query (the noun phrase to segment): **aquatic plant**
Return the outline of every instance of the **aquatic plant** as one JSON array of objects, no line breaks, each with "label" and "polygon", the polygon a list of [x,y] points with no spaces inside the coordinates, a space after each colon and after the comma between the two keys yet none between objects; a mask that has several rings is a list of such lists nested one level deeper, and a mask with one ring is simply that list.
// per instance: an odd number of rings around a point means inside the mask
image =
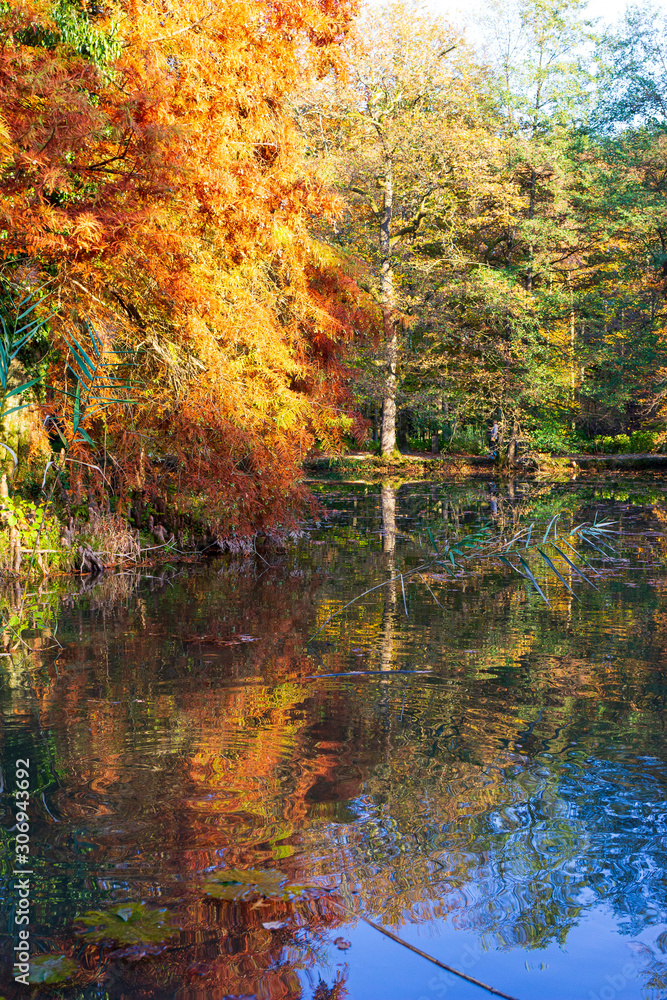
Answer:
[{"label": "aquatic plant", "polygon": [[[563,567],[559,567],[554,560],[559,559],[589,586],[597,589],[591,578],[598,572],[591,563],[575,546],[576,542],[593,550],[606,562],[612,562],[616,554],[609,541],[610,536],[616,534],[612,521],[598,520],[597,514],[593,522],[584,522],[559,534],[558,529],[560,518],[558,513],[549,522],[543,534],[534,521],[519,529],[508,539],[504,532],[494,533],[490,527],[483,527],[476,532],[455,538],[447,536],[438,541],[429,527],[427,531],[435,554],[415,567],[400,573],[392,574],[389,578],[357,595],[327,618],[310,638],[309,643],[324,629],[327,624],[361,599],[391,583],[400,581],[406,617],[408,612],[404,581],[413,576],[420,576],[436,601],[424,575],[434,567],[440,567],[453,578],[477,561],[486,560],[499,562],[527,581],[547,605],[552,606],[528,560],[531,555],[539,557],[547,572],[556,579],[579,601],[578,596],[563,575]],[[545,551],[550,547],[553,557]],[[570,556],[564,550],[569,549]]]}]

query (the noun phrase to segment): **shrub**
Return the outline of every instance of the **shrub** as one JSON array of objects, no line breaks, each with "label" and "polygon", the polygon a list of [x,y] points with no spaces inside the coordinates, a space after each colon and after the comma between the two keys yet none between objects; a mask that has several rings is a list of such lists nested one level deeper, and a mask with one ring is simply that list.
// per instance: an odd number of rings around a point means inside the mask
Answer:
[{"label": "shrub", "polygon": [[478,455],[484,454],[489,450],[484,432],[472,425],[466,425],[458,430],[447,446],[447,450],[456,453],[464,453]]},{"label": "shrub", "polygon": [[568,453],[572,447],[572,441],[570,436],[562,427],[555,424],[537,427],[530,435],[530,441],[531,445],[537,452],[544,453],[546,452],[558,455],[562,455]]},{"label": "shrub", "polygon": [[629,449],[629,438],[625,435],[614,436],[607,435],[603,436],[600,436],[595,439],[595,450],[607,454],[615,454],[623,448],[619,448],[619,438],[625,438],[628,444],[628,451]]},{"label": "shrub", "polygon": [[637,453],[644,452],[650,452],[656,449],[657,437],[655,432],[644,430],[633,432],[630,438],[632,451]]},{"label": "shrub", "polygon": [[31,556],[31,551],[38,541],[40,550],[52,550],[37,558],[38,568],[51,569],[69,568],[69,552],[64,549],[60,542],[61,527],[56,517],[48,512],[45,503],[34,504],[15,495],[11,497],[0,497],[0,570],[13,569],[12,545],[10,532],[15,531],[15,541],[21,548],[26,565]]}]

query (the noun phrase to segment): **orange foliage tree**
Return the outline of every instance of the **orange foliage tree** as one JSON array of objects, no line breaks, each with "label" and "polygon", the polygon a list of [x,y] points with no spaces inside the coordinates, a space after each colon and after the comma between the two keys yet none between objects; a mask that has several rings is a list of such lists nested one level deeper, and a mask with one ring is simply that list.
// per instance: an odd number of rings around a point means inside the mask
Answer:
[{"label": "orange foliage tree", "polygon": [[[115,478],[115,491],[126,496],[132,489],[166,497],[182,515],[205,515],[218,533],[247,531],[263,525],[299,498],[298,463],[315,438],[334,444],[353,424],[339,346],[365,323],[361,293],[310,234],[309,221],[337,210],[334,202],[306,167],[290,110],[290,97],[305,76],[335,72],[355,0],[302,0],[298,2],[232,0],[219,8],[201,0],[124,0],[114,6],[83,0],[25,0],[0,8],[0,251],[5,261],[29,283],[50,275],[57,309],[50,326],[53,345],[50,384],[62,390],[48,403],[66,428],[72,456],[102,459]],[[105,364],[127,358],[132,351],[133,380],[141,389],[110,396],[133,401],[94,406],[95,387],[104,388]],[[90,406],[79,415],[82,433],[74,434],[73,371],[81,375],[71,344],[98,344],[99,359],[88,349]],[[93,485],[81,480],[85,466],[73,466],[72,480],[78,492]]]}]

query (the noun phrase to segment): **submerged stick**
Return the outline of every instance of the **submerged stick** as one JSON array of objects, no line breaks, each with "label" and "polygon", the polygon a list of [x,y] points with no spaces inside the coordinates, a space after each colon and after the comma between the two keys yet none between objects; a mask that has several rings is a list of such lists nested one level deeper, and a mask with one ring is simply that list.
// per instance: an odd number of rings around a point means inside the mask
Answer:
[{"label": "submerged stick", "polygon": [[429,592],[438,606],[442,608],[443,607],[438,600],[432,590],[425,578],[420,572],[418,575],[429,591]]},{"label": "submerged stick", "polygon": [[409,617],[408,612],[404,582],[403,574],[400,575],[401,581],[403,599],[405,610],[406,617]]},{"label": "submerged stick", "polygon": [[379,670],[361,670],[341,672],[332,672],[306,676],[303,680],[336,677],[361,676],[376,676],[384,681],[391,678],[394,675],[421,675],[434,673],[431,669],[423,670],[396,669],[387,671]]},{"label": "submerged stick", "polygon": [[509,1000],[519,1000],[514,995],[510,995],[444,963],[429,954],[406,941],[385,928],[359,913],[336,899],[330,900],[349,913],[362,920],[374,929],[444,970],[484,990],[493,995]]}]

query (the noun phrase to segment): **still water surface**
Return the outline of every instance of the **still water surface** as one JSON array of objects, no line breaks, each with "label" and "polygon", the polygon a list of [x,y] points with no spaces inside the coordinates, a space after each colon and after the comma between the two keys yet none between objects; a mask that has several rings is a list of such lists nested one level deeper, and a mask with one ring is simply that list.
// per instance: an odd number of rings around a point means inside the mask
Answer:
[{"label": "still water surface", "polygon": [[[665,719],[667,482],[631,480],[613,484],[332,484],[316,487],[329,516],[308,524],[303,539],[256,560],[166,571],[153,578],[117,577],[67,599],[58,619],[60,648],[32,660],[33,687],[20,666],[6,670],[1,685],[3,790],[2,893],[3,996],[43,995],[12,981],[14,760],[31,761],[31,953],[69,956],[78,968],[58,993],[82,998],[260,998],[268,1000],[479,1000],[489,994],[435,967],[353,916],[361,913],[439,959],[522,1000],[656,1000],[667,996],[667,756]],[[503,563],[482,560],[454,577],[438,564],[401,581],[400,576],[434,555],[428,528],[438,544],[485,528],[512,534],[519,523],[546,523],[558,512],[563,529],[596,516],[615,520],[618,560],[589,549],[591,587],[569,572],[573,594],[532,561],[551,606]],[[350,599],[391,575],[395,579],[327,622]]]}]

